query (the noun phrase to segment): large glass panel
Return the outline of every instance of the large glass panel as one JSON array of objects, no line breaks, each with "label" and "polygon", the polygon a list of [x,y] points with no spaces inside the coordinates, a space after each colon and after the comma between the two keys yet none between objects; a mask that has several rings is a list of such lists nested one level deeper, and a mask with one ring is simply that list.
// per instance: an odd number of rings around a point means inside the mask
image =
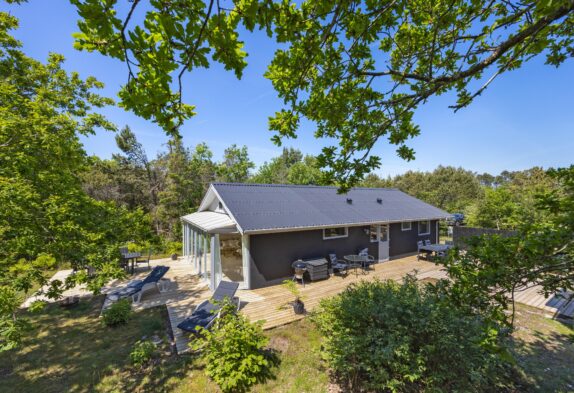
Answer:
[{"label": "large glass panel", "polygon": [[204,247],[204,279],[209,283],[211,279],[211,263],[210,240],[210,235],[206,234],[203,234],[202,239],[203,237]]},{"label": "large glass panel", "polygon": [[220,244],[220,256],[223,279],[238,282],[243,282],[244,278],[243,272],[242,245],[241,236],[236,234],[219,234]]}]

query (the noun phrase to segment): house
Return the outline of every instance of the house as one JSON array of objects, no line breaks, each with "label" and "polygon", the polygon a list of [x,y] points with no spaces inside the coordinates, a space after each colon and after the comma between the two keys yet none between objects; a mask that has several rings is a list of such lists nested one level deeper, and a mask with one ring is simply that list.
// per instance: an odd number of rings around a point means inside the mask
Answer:
[{"label": "house", "polygon": [[438,220],[450,218],[448,213],[395,189],[373,188],[353,188],[346,194],[337,194],[337,187],[228,183],[212,183],[196,212],[182,217],[183,233],[183,254],[213,289],[222,279],[238,282],[241,288],[250,289],[276,284],[293,275],[291,263],[299,258],[306,259],[335,253],[340,257],[350,254],[356,254],[359,249],[366,248],[379,262],[416,253],[418,240],[429,240],[433,243],[438,242]]}]

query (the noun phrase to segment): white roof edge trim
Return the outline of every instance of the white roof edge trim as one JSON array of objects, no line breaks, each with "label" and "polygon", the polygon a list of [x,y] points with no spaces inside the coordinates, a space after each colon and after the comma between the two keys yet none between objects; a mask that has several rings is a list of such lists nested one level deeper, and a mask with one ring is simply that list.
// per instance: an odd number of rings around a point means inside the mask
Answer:
[{"label": "white roof edge trim", "polygon": [[197,212],[181,217],[181,221],[193,226],[204,232],[211,233],[219,233],[220,231],[227,232],[236,232],[236,224],[227,214],[208,211]]},{"label": "white roof edge trim", "polygon": [[239,225],[238,221],[233,215],[223,199],[219,194],[213,184],[210,184],[210,189],[212,189],[215,195],[219,200],[221,202],[224,209],[232,220],[234,221],[239,233],[243,235],[245,232],[241,226]]},{"label": "white roof edge trim", "polygon": [[330,228],[343,227],[352,227],[369,225],[380,224],[388,224],[406,222],[414,222],[432,220],[445,220],[453,215],[449,214],[448,215],[435,217],[427,217],[414,219],[404,220],[378,221],[370,221],[349,223],[343,224],[321,225],[311,226],[289,227],[267,229],[263,229],[247,230],[243,233],[250,235],[270,233],[290,232],[299,231]]},{"label": "white roof edge trim", "polygon": [[200,212],[200,211],[204,211],[206,208],[207,200],[209,196],[210,198],[210,192],[213,193],[213,184],[210,184],[209,188],[208,189],[204,195],[200,204],[197,211]]}]

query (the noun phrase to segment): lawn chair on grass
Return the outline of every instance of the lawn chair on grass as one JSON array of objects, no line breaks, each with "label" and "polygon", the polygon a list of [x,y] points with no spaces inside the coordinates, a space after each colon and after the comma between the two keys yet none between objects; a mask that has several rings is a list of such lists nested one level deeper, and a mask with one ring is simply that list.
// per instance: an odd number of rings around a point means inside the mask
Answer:
[{"label": "lawn chair on grass", "polygon": [[131,296],[134,303],[138,303],[141,299],[143,293],[155,288],[157,288],[159,292],[163,292],[167,289],[165,283],[161,280],[165,274],[170,268],[166,266],[155,266],[153,269],[144,280],[133,280],[125,287],[117,291],[115,291],[110,294],[110,298],[116,297],[117,298],[123,298]]},{"label": "lawn chair on grass", "polygon": [[226,281],[221,281],[210,299],[200,303],[189,317],[177,325],[178,328],[185,331],[194,333],[196,332],[196,328],[200,326],[204,328],[209,329],[219,315],[220,304],[216,304],[213,302],[220,302],[227,298],[237,305],[238,310],[240,304],[239,299],[235,294],[240,284]]}]

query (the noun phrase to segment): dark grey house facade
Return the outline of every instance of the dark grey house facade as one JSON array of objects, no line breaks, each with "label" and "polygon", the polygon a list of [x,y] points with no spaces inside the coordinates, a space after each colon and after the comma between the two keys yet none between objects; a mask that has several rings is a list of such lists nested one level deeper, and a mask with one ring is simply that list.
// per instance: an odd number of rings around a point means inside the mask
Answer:
[{"label": "dark grey house facade", "polygon": [[417,252],[417,240],[429,240],[433,243],[438,242],[438,221],[450,217],[448,213],[395,189],[367,188],[354,188],[344,195],[337,194],[336,187],[223,183],[214,183],[210,187],[203,200],[198,212],[182,217],[183,231],[183,253],[193,264],[197,272],[214,288],[221,279],[239,282],[242,288],[256,288],[277,283],[292,275],[291,265],[294,260],[328,256],[332,252],[341,258],[345,255],[356,254],[360,249],[369,248],[369,254],[380,262]]}]

